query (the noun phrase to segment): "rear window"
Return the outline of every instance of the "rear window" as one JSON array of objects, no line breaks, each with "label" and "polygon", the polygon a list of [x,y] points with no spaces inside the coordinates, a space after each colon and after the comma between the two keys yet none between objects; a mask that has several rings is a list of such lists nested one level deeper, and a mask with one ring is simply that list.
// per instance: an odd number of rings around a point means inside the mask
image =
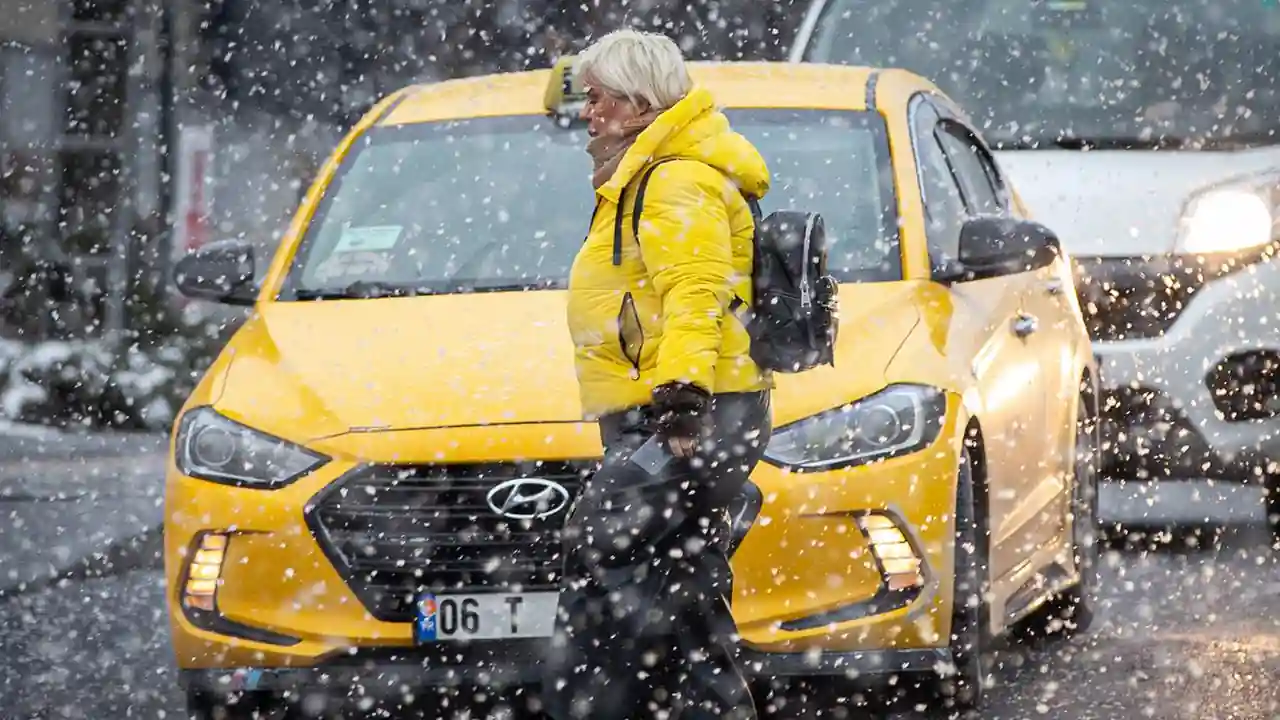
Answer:
[{"label": "rear window", "polygon": [[[585,130],[560,128],[549,117],[511,116],[373,128],[359,139],[337,172],[306,232],[287,277],[281,299],[320,294],[356,283],[386,284],[437,293],[564,287],[571,263],[586,234],[594,203]],[[893,182],[883,121],[875,113],[769,109],[726,111],[735,129],[757,144],[772,174],[772,188],[761,204],[765,213],[786,208],[814,210],[823,214],[831,244],[830,269],[844,283],[901,279]]]}]

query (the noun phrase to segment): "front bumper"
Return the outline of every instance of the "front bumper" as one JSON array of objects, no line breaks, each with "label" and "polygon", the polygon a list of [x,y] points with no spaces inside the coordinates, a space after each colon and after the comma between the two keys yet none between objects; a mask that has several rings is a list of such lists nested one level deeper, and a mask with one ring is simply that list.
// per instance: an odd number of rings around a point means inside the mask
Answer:
[{"label": "front bumper", "polygon": [[[317,447],[336,460],[292,485],[270,492],[220,486],[184,477],[171,465],[166,500],[166,580],[173,645],[185,683],[211,690],[282,689],[356,683],[395,692],[401,685],[528,684],[542,654],[539,642],[490,641],[436,648],[414,647],[411,623],[389,617],[352,587],[350,576],[325,548],[313,527],[316,504],[341,479],[356,476],[361,463],[345,459],[341,447]],[[951,592],[954,482],[957,399],[951,398],[948,419],[937,442],[921,452],[850,470],[792,475],[762,463],[752,476],[764,500],[755,521],[734,556],[734,608],[748,673],[759,676],[878,674],[937,670],[949,627]],[[905,605],[874,606],[885,597],[884,585],[857,519],[868,512],[895,519],[921,559],[924,583]],[[434,461],[466,463],[491,458],[495,442],[522,448],[514,456],[530,458],[534,446],[553,457],[580,456],[592,450],[547,442],[547,427],[485,427],[441,440],[442,431],[426,431],[411,444],[430,449]],[[194,542],[207,531],[230,532],[217,598],[217,615],[234,624],[224,629],[193,621],[182,606],[181,589]],[[435,448],[452,446],[451,456],[436,458]],[[400,463],[419,461],[398,449]]]},{"label": "front bumper", "polygon": [[[544,649],[539,643],[503,643],[452,651],[453,657],[443,662],[438,656],[400,649],[367,650],[311,667],[243,667],[231,669],[182,670],[178,676],[183,687],[218,693],[250,692],[295,693],[325,690],[344,697],[357,688],[360,697],[394,699],[423,688],[478,686],[494,689],[536,686],[542,681],[537,672]],[[767,653],[741,647],[738,658],[739,667],[749,679],[762,680],[804,677],[837,677],[871,682],[905,676],[937,674],[952,666],[952,656],[948,649],[886,650],[826,653]]]},{"label": "front bumper", "polygon": [[1126,258],[1078,258],[1078,290],[1099,364],[1104,438],[1104,471],[1110,474],[1143,477],[1210,477],[1240,481],[1248,479],[1259,464],[1280,456],[1280,324],[1275,322],[1274,310],[1280,297],[1280,259],[1265,260],[1201,283],[1205,273],[1162,256],[1154,259]]}]

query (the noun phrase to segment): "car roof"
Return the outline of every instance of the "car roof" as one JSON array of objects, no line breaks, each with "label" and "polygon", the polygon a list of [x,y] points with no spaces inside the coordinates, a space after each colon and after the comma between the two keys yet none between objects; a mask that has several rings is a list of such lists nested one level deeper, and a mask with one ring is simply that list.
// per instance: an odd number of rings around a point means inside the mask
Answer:
[{"label": "car roof", "polygon": [[[867,109],[872,90],[877,99],[887,94],[905,97],[916,90],[938,91],[931,83],[906,70],[815,63],[749,62],[689,62],[688,67],[694,82],[710,89],[720,106],[731,108],[802,108],[858,111]],[[548,113],[543,99],[552,70],[541,69],[455,79],[403,88],[372,112],[379,113],[377,125],[400,125],[451,119],[511,115],[542,115]]]}]

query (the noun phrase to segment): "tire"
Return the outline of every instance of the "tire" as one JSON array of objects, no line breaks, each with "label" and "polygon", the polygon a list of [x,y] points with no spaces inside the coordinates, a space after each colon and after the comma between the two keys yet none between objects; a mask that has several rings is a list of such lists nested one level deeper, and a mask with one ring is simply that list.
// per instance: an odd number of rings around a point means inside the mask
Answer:
[{"label": "tire", "polygon": [[1017,633],[1020,639],[1033,642],[1054,636],[1068,638],[1087,632],[1093,623],[1102,543],[1098,509],[1098,486],[1101,458],[1100,424],[1088,395],[1080,397],[1081,411],[1076,431],[1074,474],[1072,488],[1071,513],[1072,555],[1079,581],[1054,597],[1022,623]]},{"label": "tire", "polygon": [[[1264,506],[1267,516],[1267,526],[1271,536],[1273,544],[1280,541],[1280,472],[1267,472],[1264,476]],[[1268,463],[1268,469],[1272,466]]]},{"label": "tire", "polygon": [[215,693],[188,687],[186,694],[187,698],[187,717],[191,720],[266,720],[270,718],[282,717],[285,706],[283,701],[273,696],[259,693]]},{"label": "tire", "polygon": [[989,615],[986,599],[989,583],[989,536],[985,521],[985,509],[979,506],[976,499],[973,463],[966,447],[958,470],[955,517],[955,583],[950,648],[954,665],[954,674],[940,678],[938,688],[945,707],[963,712],[977,711],[981,708],[985,687],[990,681],[989,659],[986,655],[991,638]]},{"label": "tire", "polygon": [[1102,543],[1099,515],[1099,486],[1102,448],[1097,410],[1090,398],[1086,396],[1080,398],[1082,416],[1077,425],[1077,432],[1071,520],[1072,528],[1073,556],[1079,581],[1057,599],[1057,619],[1061,621],[1060,632],[1069,637],[1087,632],[1092,623],[1096,606]]}]

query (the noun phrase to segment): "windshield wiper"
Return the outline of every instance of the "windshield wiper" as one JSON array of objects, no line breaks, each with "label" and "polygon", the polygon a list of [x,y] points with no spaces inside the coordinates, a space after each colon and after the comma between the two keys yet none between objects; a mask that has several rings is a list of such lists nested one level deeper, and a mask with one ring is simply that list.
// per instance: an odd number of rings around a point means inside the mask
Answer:
[{"label": "windshield wiper", "polygon": [[1280,130],[1266,129],[1253,131],[1244,131],[1218,135],[1190,136],[1173,134],[1155,135],[1081,135],[1065,134],[1057,136],[1038,136],[1022,139],[994,142],[991,147],[996,150],[1027,150],[1056,148],[1074,150],[1111,149],[1139,149],[1220,150],[1244,149],[1280,144]]},{"label": "windshield wiper", "polygon": [[1164,134],[1160,135],[1066,135],[1055,138],[1053,142],[1056,146],[1065,149],[1179,149],[1187,146],[1189,140],[1185,136]]},{"label": "windshield wiper", "polygon": [[406,297],[436,293],[433,289],[421,286],[396,284],[378,281],[370,281],[360,280],[341,288],[306,288],[295,291],[295,295],[298,300],[359,299],[386,297]]},{"label": "windshield wiper", "polygon": [[454,280],[453,283],[460,293],[503,292],[548,290],[565,289],[564,281],[548,278],[530,277],[532,278],[513,278],[504,282],[496,278],[486,282],[476,280],[468,281]]},{"label": "windshield wiper", "polygon": [[1191,142],[1188,138],[1178,135],[1079,135],[1067,133],[1054,136],[1042,136],[990,143],[993,150],[1029,150],[1054,148],[1072,150],[1115,149],[1179,149],[1187,147]]},{"label": "windshield wiper", "polygon": [[1204,137],[1199,146],[1199,149],[1208,150],[1221,150],[1244,149],[1269,146],[1280,144],[1280,129],[1264,129],[1258,130],[1234,132],[1222,135],[1211,135]]}]

